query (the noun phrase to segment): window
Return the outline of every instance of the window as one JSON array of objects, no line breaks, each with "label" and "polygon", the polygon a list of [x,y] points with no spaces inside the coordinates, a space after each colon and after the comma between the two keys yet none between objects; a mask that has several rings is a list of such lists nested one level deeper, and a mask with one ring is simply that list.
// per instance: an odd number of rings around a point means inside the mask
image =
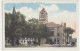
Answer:
[{"label": "window", "polygon": [[58,32],[57,36],[60,36]]},{"label": "window", "polygon": [[54,42],[56,42],[56,38],[54,38]]},{"label": "window", "polygon": [[59,42],[59,38],[58,37],[57,42]]},{"label": "window", "polygon": [[57,38],[57,42],[59,45],[60,40],[61,39]]},{"label": "window", "polygon": [[51,31],[52,36],[54,36],[54,31]]}]

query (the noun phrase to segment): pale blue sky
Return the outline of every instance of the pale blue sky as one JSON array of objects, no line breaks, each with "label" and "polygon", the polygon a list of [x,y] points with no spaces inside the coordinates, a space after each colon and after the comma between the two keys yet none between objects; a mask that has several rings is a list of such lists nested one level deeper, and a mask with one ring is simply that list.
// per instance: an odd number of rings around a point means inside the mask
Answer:
[{"label": "pale blue sky", "polygon": [[[5,10],[10,11],[8,10],[12,10],[12,9],[15,4],[16,9],[20,9],[20,8],[25,6],[31,8],[36,11],[38,8],[39,6],[40,8],[40,4],[30,4],[22,3],[24,4],[17,3],[19,4],[10,3],[12,4],[5,4]],[[59,7],[60,11],[68,10],[70,12],[76,12],[76,4],[74,3],[53,3]],[[46,4],[43,5],[48,6],[49,6],[53,4],[52,2],[52,4],[50,3]]]}]

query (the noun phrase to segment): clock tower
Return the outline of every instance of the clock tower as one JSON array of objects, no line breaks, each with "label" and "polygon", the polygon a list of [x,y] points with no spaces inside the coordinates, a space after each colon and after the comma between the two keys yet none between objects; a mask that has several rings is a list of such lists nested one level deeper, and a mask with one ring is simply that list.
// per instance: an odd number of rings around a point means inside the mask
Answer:
[{"label": "clock tower", "polygon": [[44,24],[48,23],[48,14],[44,8],[43,7],[39,14],[39,22],[40,24]]}]

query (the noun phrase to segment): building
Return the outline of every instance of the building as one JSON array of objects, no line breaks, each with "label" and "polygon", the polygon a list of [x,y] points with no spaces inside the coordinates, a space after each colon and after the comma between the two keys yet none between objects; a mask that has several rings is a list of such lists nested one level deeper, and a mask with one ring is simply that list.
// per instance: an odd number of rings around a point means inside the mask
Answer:
[{"label": "building", "polygon": [[[48,27],[50,31],[52,31],[53,36],[49,37],[49,40],[47,41],[51,41],[50,40],[55,44],[60,44],[58,43],[62,44],[66,44],[65,43],[66,36],[63,31],[64,29],[65,27],[66,29],[66,23],[62,23],[61,25],[59,24],[57,24],[53,22],[48,22],[48,13],[47,12],[43,7],[41,11],[40,10],[39,19],[39,23],[42,24],[46,24],[47,28]],[[43,43],[45,41],[46,43],[46,40],[43,40]]]},{"label": "building", "polygon": [[47,25],[47,26],[49,29],[49,30],[53,32],[53,34],[52,32],[53,36],[49,37],[52,41],[54,44],[60,44],[58,43],[62,44],[65,44],[65,37],[66,37],[64,33],[64,29],[66,25],[64,24],[66,23],[60,24],[62,25],[58,24],[57,24],[53,22],[49,22]]},{"label": "building", "polygon": [[40,24],[44,24],[48,23],[48,14],[44,8],[40,11],[39,16],[39,22]]}]

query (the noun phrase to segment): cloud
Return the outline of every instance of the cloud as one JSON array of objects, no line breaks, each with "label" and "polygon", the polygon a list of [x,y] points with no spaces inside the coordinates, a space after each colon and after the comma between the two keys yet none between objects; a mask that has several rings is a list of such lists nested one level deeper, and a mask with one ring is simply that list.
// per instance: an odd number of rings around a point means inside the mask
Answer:
[{"label": "cloud", "polygon": [[[19,9],[16,9],[16,12],[20,12],[20,13],[25,15],[26,17],[26,21],[32,18],[37,18],[38,20],[38,13],[31,8],[25,7],[23,7]],[[12,13],[12,10],[9,11],[5,10],[6,13]]]},{"label": "cloud", "polygon": [[18,11],[26,16],[26,20],[33,18],[38,18],[38,13],[31,8],[25,7],[20,8],[22,9],[17,9],[17,13]]},{"label": "cloud", "polygon": [[42,3],[38,9],[39,12],[42,8],[46,8],[44,9],[49,13],[50,11],[50,13],[54,11],[58,11],[59,9],[57,5],[53,4],[49,6],[46,6],[43,4]]},{"label": "cloud", "polygon": [[7,11],[7,10],[4,11],[7,13],[12,13],[12,10]]},{"label": "cloud", "polygon": [[64,11],[60,12],[53,14],[48,15],[48,17],[51,17],[47,19],[51,22],[52,21],[60,24],[62,22],[66,22],[68,26],[72,27],[73,28],[72,24],[76,21],[77,21],[76,14],[75,12]]}]

